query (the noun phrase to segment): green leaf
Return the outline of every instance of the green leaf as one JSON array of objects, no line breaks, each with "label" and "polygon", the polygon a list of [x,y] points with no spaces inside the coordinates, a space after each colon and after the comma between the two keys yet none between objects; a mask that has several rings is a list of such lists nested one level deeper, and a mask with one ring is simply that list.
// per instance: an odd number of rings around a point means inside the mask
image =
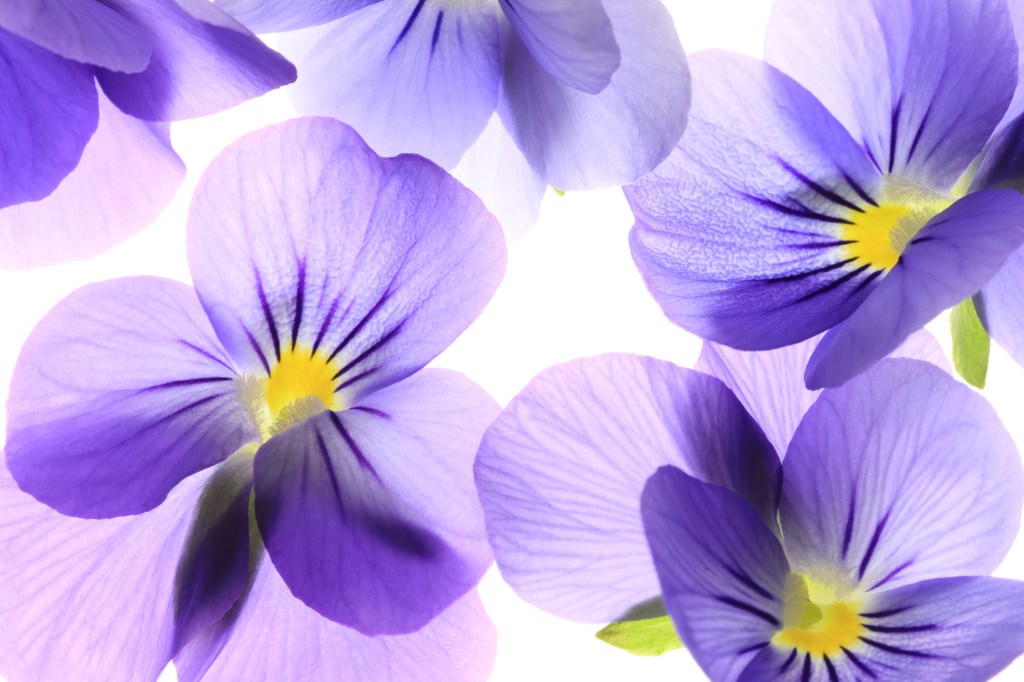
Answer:
[{"label": "green leaf", "polygon": [[597,638],[611,645],[638,656],[659,656],[669,651],[679,649],[683,646],[668,615],[651,618],[615,622],[606,626],[596,633]]},{"label": "green leaf", "polygon": [[560,197],[564,197],[566,193],[564,190],[562,190],[552,187],[552,190]]},{"label": "green leaf", "polygon": [[989,336],[981,323],[971,298],[967,298],[952,309],[950,320],[953,349],[953,363],[958,373],[970,384],[980,389],[984,388],[988,368],[991,342]]}]

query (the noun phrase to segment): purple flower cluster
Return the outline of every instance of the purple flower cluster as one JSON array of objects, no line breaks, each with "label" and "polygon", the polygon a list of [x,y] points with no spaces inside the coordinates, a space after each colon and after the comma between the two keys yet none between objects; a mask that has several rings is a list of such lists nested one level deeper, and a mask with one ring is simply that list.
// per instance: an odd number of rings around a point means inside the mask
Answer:
[{"label": "purple flower cluster", "polygon": [[167,127],[159,124],[218,112],[295,80],[295,68],[227,15],[202,0],[8,0],[0,10],[0,267],[19,269],[94,256],[148,225],[172,198],[185,170],[171,146]]},{"label": "purple flower cluster", "polygon": [[[492,560],[521,597],[561,617],[628,630],[648,622],[686,649],[713,682],[989,679],[1024,652],[1024,583],[990,576],[1017,537],[1024,500],[1024,468],[1013,440],[983,396],[955,380],[935,339],[920,328],[941,311],[972,297],[984,328],[1024,364],[1024,0],[775,0],[764,62],[716,50],[693,57],[694,97],[690,118],[690,71],[665,8],[655,0],[13,0],[0,7],[0,266],[23,267],[94,255],[153,220],[184,174],[164,123],[218,111],[296,79],[295,68],[246,30],[290,32],[281,40],[300,70],[293,98],[309,116],[253,132],[227,147],[206,170],[191,201],[186,242],[192,285],[145,275],[89,284],[54,306],[26,340],[12,374],[0,476],[0,673],[12,682],[153,681],[172,662],[179,680],[481,682],[491,673],[498,637],[476,591]],[[504,409],[465,375],[426,366],[474,322],[499,286],[507,260],[501,225],[481,199],[441,168],[455,166],[478,138],[515,146],[530,168],[507,196],[550,183],[565,189],[624,184],[636,221],[629,244],[648,288],[671,320],[706,339],[695,370],[623,352],[573,361],[544,370]]]}]

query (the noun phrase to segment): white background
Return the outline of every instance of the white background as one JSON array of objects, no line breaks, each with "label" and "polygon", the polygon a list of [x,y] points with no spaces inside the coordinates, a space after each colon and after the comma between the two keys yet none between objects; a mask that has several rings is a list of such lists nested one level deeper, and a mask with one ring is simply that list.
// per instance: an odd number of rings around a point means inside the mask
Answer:
[{"label": "white background", "polygon": [[[668,323],[645,290],[629,256],[627,237],[633,219],[620,191],[610,190],[546,196],[539,222],[530,233],[510,244],[506,280],[478,321],[433,364],[465,372],[504,404],[544,367],[578,357],[613,351],[648,354],[691,367],[699,350],[699,340]],[[155,274],[190,282],[184,251],[184,223],[191,192],[204,167],[220,149],[244,133],[292,115],[286,95],[278,92],[219,115],[173,126],[174,146],[189,166],[189,176],[174,201],[155,224],[127,242],[90,261],[22,272],[0,272],[0,397],[5,403],[7,386],[19,349],[30,330],[52,305],[86,282],[128,275]],[[499,632],[498,658],[492,678],[496,682],[602,680],[655,682],[705,679],[685,650],[654,659],[636,658],[607,646],[592,637],[598,626],[568,623],[520,601],[493,569],[482,582],[481,593]],[[688,54],[708,47],[723,47],[759,56],[770,0],[666,0]],[[995,347],[986,396],[993,402],[1019,444],[1024,445],[1024,371]],[[996,575],[1024,580],[1024,542],[1019,540]],[[948,321],[944,315],[929,326],[948,350]],[[1024,680],[1024,662],[1018,662],[997,679]],[[175,679],[168,669],[163,682]]]}]

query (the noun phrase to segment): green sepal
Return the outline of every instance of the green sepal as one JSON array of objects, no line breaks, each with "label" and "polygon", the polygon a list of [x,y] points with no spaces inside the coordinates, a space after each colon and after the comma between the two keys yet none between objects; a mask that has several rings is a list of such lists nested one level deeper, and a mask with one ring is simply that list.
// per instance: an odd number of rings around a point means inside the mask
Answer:
[{"label": "green sepal", "polygon": [[979,318],[972,299],[967,298],[952,309],[950,319],[954,366],[958,373],[970,384],[980,389],[984,389],[989,361],[991,341]]},{"label": "green sepal", "polygon": [[606,626],[596,633],[596,637],[606,643],[638,656],[659,656],[670,651],[682,648],[683,644],[679,638],[669,616],[664,615],[652,618],[614,622]]},{"label": "green sepal", "polygon": [[566,193],[564,190],[562,190],[552,187],[552,190],[560,197],[564,197]]}]

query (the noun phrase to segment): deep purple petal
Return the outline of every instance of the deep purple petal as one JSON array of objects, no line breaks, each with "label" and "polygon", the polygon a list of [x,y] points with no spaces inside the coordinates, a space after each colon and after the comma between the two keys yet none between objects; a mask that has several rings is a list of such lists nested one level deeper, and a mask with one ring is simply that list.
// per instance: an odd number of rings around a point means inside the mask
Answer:
[{"label": "deep purple petal", "polygon": [[287,122],[246,136],[215,159],[198,186],[189,219],[188,248],[190,265],[199,295],[219,335],[238,362],[249,371],[269,371],[286,350],[297,348],[314,350],[331,359],[337,371],[335,392],[349,404],[376,388],[409,376],[445,348],[481,311],[503,275],[505,254],[499,226],[476,197],[432,163],[414,156],[379,159],[350,128],[335,120],[307,118]]},{"label": "deep purple petal", "polygon": [[184,165],[172,148],[167,127],[145,122],[123,114],[100,93],[99,100],[100,119],[98,129],[89,141],[78,165],[49,196],[39,201],[19,204],[0,211],[0,268],[29,268],[91,257],[104,251],[152,223],[173,197],[185,174]]},{"label": "deep purple petal", "polygon": [[7,409],[7,465],[23,490],[64,514],[94,518],[136,514],[157,507],[173,487],[192,473],[218,463],[257,435],[237,396],[235,376],[190,287],[166,279],[135,277],[91,284],[74,292],[51,310],[27,339],[14,370]]},{"label": "deep purple petal", "polygon": [[361,682],[483,682],[489,674],[495,657],[497,634],[475,591],[467,594],[417,632],[396,636],[367,636],[322,617],[293,596],[265,555],[259,564],[252,587],[245,600],[215,628],[208,630],[204,637],[194,641],[174,660],[180,682],[198,682],[202,680],[243,680],[254,682],[357,680]]},{"label": "deep purple petal", "polygon": [[621,56],[621,64],[599,95],[588,94],[562,83],[531,55],[531,47],[513,30],[504,31],[504,79],[499,111],[509,131],[533,167],[546,182],[562,191],[627,184],[652,169],[670,153],[685,128],[690,101],[690,79],[686,60],[668,12],[659,0],[603,0]]},{"label": "deep purple petal", "polygon": [[764,50],[768,60],[811,90],[864,146],[882,172],[907,176],[936,189],[949,189],[981,150],[1003,116],[1017,83],[1017,47],[1005,0],[846,0],[837,3],[814,0],[785,0],[774,4]]},{"label": "deep purple petal", "polygon": [[259,449],[255,462],[255,510],[259,527],[273,563],[295,596],[324,616],[367,634],[403,634],[420,628],[477,584],[491,560],[479,505],[472,483],[472,459],[483,431],[497,413],[497,405],[480,389],[458,374],[426,371],[381,391],[343,413],[326,412],[270,440]]},{"label": "deep purple petal", "polygon": [[249,576],[250,538],[250,501],[253,477],[252,457],[256,450],[254,444],[238,451],[215,470],[195,503],[196,510],[188,540],[178,561],[174,600],[175,628],[172,649],[175,656],[182,647],[225,616],[245,590]]},{"label": "deep purple petal", "polygon": [[978,315],[989,334],[1020,364],[1024,365],[1024,250],[1018,249],[1009,258],[997,274],[974,299]]},{"label": "deep purple petal", "polygon": [[322,24],[337,19],[382,0],[298,0],[220,0],[214,0],[216,5],[256,33],[287,31]]},{"label": "deep purple petal", "polygon": [[1000,126],[1004,126],[1024,114],[1024,0],[1007,0],[1018,48],[1018,81],[1014,96]]},{"label": "deep purple petal", "polygon": [[23,202],[39,200],[49,194],[78,163],[84,148],[96,129],[98,121],[97,95],[91,68],[63,59],[13,34],[0,29],[0,130],[4,131],[0,138],[0,208]]},{"label": "deep purple petal", "polygon": [[790,568],[780,542],[748,502],[727,489],[698,480],[673,467],[661,467],[645,485],[640,503],[644,526],[668,611],[684,644],[712,680],[732,680],[782,627],[785,587]]},{"label": "deep purple petal", "polygon": [[82,520],[61,515],[20,491],[0,461],[0,674],[13,681],[54,682],[133,682],[156,679],[171,657],[174,632],[174,604],[177,564],[191,526],[192,512],[208,475],[204,472],[181,483],[158,508],[138,516],[105,520]]},{"label": "deep purple petal", "polygon": [[477,458],[476,478],[487,521],[487,529],[502,576],[526,600],[560,616],[582,621],[606,623],[621,618],[629,609],[660,594],[640,518],[640,494],[648,477],[661,465],[672,464],[697,477],[730,488],[750,500],[767,521],[775,518],[778,459],[760,430],[724,384],[710,377],[661,361],[630,355],[606,355],[556,366],[541,373],[508,406],[486,433]]},{"label": "deep purple petal", "polygon": [[1024,113],[1008,124],[995,138],[986,153],[971,186],[971,191],[988,188],[992,189],[1005,188],[1024,193]]},{"label": "deep purple petal", "polygon": [[505,16],[528,51],[546,73],[562,84],[588,94],[597,94],[609,85],[612,75],[621,65],[621,55],[610,20],[601,0],[499,0]]},{"label": "deep purple petal", "polygon": [[[768,351],[739,351],[711,342],[705,342],[695,368],[720,379],[732,390],[761,427],[780,455],[784,455],[798,424],[821,391],[807,391],[803,379],[804,369],[820,337],[815,337],[804,342]],[[892,353],[892,357],[906,357],[925,360],[949,372],[949,366],[937,341],[930,333],[922,329],[915,332],[898,348]]]},{"label": "deep purple petal", "polygon": [[283,50],[298,66],[303,76],[290,92],[299,113],[332,116],[352,125],[380,155],[391,156],[407,152],[419,154],[451,169],[484,128],[497,105],[500,74],[500,38],[497,7],[491,3],[436,3],[423,0],[397,0],[371,6],[329,26],[283,36]]},{"label": "deep purple petal", "polygon": [[780,517],[789,558],[795,570],[810,571],[837,564],[836,576],[865,590],[886,589],[927,578],[988,573],[1000,562],[1018,530],[1024,487],[1021,465],[1015,445],[990,405],[978,394],[935,367],[917,360],[885,360],[841,388],[824,391],[808,412],[795,433],[786,457]]},{"label": "deep purple petal", "polygon": [[773,646],[764,650],[741,675],[738,682],[797,682],[809,680],[951,680],[978,681],[990,679],[1024,651],[1024,583],[985,577],[967,577],[930,580],[881,593],[861,608],[863,629],[859,641],[830,656],[827,663],[820,656],[792,655],[793,649]]},{"label": "deep purple petal", "polygon": [[[216,11],[204,0],[104,0],[107,4],[140,26],[154,48],[147,68],[140,73],[128,74],[101,69],[97,73],[97,78],[107,96],[124,112],[140,119],[152,121],[170,121],[207,115],[229,108],[295,80],[296,72],[291,64],[226,15],[217,22],[195,18]],[[202,12],[187,9],[198,4],[204,5]]]},{"label": "deep purple petal", "polygon": [[881,270],[850,253],[844,231],[862,214],[881,201],[881,176],[850,136],[810,93],[775,68],[749,57],[712,50],[691,58],[696,90],[687,131],[666,163],[625,190],[637,220],[630,237],[633,255],[650,291],[672,321],[706,339],[743,349],[774,348],[810,338],[845,318],[871,289]]},{"label": "deep purple petal", "polygon": [[136,72],[144,70],[150,60],[151,47],[146,35],[134,22],[97,0],[7,0],[0,4],[0,28],[20,36],[64,58],[117,71]]},{"label": "deep purple petal", "polygon": [[986,190],[969,194],[935,217],[912,239],[896,265],[849,318],[826,334],[815,350],[808,364],[805,379],[809,389],[837,386],[866,369],[900,345],[907,337],[941,312],[977,292],[997,273],[1011,253],[1024,242],[1024,198],[1011,190]]}]

